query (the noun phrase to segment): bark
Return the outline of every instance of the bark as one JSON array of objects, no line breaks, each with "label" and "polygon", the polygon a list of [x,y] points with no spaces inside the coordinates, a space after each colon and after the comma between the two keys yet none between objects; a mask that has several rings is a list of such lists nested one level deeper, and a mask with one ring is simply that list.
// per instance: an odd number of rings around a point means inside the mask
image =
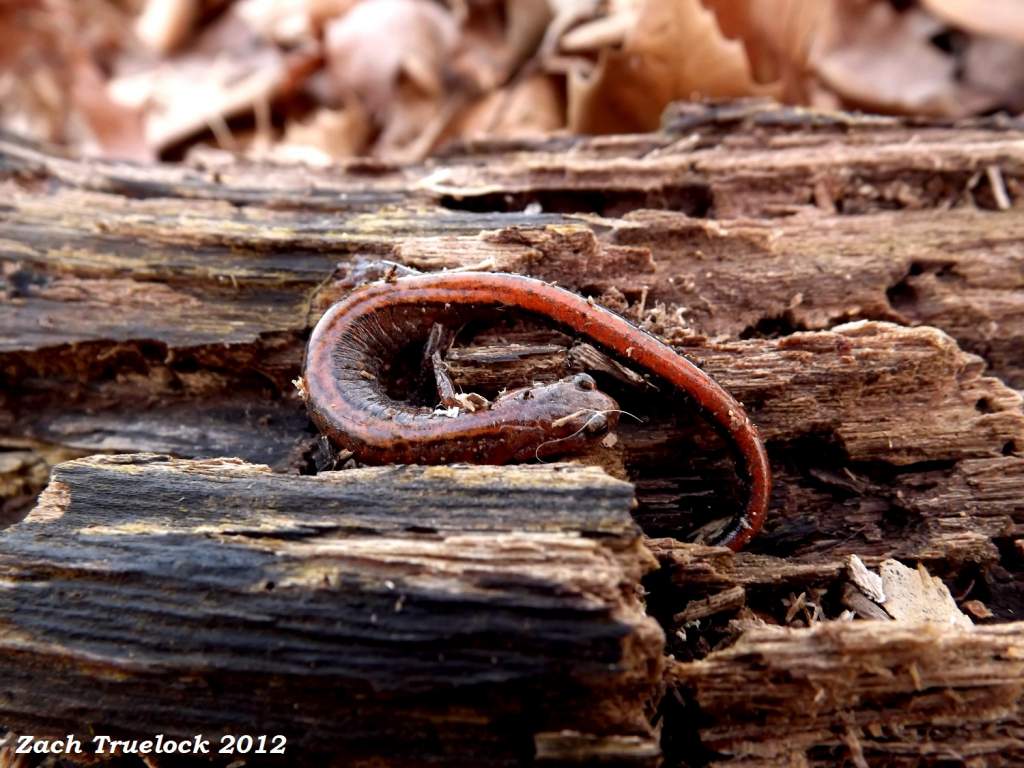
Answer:
[{"label": "bark", "polygon": [[[58,157],[12,140],[0,141],[0,327],[0,483],[8,522],[25,515],[53,464],[97,452],[153,452],[200,460],[231,456],[274,469],[260,481],[280,499],[325,463],[294,387],[307,332],[323,310],[352,287],[362,259],[388,259],[426,270],[469,267],[532,274],[594,297],[671,342],[744,401],[767,441],[776,480],[769,521],[747,552],[736,555],[698,543],[705,526],[731,513],[741,495],[722,441],[681,401],[657,390],[622,362],[528,320],[464,332],[447,361],[461,386],[484,393],[585,368],[641,423],[623,415],[616,445],[584,458],[635,484],[637,520],[662,568],[644,579],[647,612],[665,629],[673,687],[656,717],[666,764],[759,764],[939,760],[937,749],[986,761],[1018,737],[1023,717],[1015,682],[991,683],[994,667],[1016,681],[1012,663],[1024,602],[1019,536],[1024,517],[1024,225],[1019,206],[1024,178],[1021,126],[999,118],[958,124],[820,114],[743,103],[721,107],[679,107],[653,135],[472,144],[417,167],[362,161],[325,171],[242,163],[209,153],[189,165],[147,167]],[[471,723],[452,755],[485,743],[554,760],[603,755],[650,759],[653,732],[640,727],[656,676],[648,669],[641,694],[614,674],[588,693],[577,724],[539,718],[515,730],[516,746]],[[905,622],[838,622],[852,553],[873,568],[889,558],[926,565],[986,627],[910,629]],[[589,509],[597,475],[570,473],[580,490],[545,502],[540,479],[528,493],[566,525]],[[803,708],[817,662],[842,693],[808,713]],[[464,470],[445,479],[470,503],[472,482],[542,470]],[[117,635],[131,647],[149,648],[148,621],[124,622]],[[72,612],[53,601],[47,623],[69,622],[54,654],[70,652]],[[88,535],[79,531],[62,552],[73,568],[86,563]],[[617,535],[585,540],[625,556],[644,562],[641,544],[619,547]],[[124,472],[125,520],[149,516]],[[917,654],[935,673],[920,691],[905,666]],[[197,524],[188,539],[219,553],[227,542]],[[367,487],[384,488],[388,470],[345,469]],[[34,525],[59,525],[43,505],[3,538]],[[956,703],[986,692],[999,699],[992,711]],[[99,501],[82,519],[82,532],[106,524]],[[572,686],[552,677],[542,686],[553,703]],[[22,684],[53,679],[42,656]],[[509,707],[533,700],[534,682],[509,694]],[[91,459],[58,472],[116,471]],[[153,530],[139,532],[139,546],[168,546]],[[25,703],[19,724],[42,726],[37,710]],[[190,519],[221,512],[199,504],[180,513]],[[250,531],[242,535],[247,550],[269,545]],[[784,737],[796,713],[805,715],[792,742]],[[37,628],[14,639],[41,648]],[[640,570],[619,564],[631,591]],[[323,729],[323,743],[345,736],[332,725]],[[646,626],[632,597],[633,631]],[[611,725],[601,717],[628,709],[630,716]],[[233,477],[257,470],[214,464]],[[497,533],[483,547],[503,556]],[[165,465],[138,459],[144,475]],[[21,567],[7,559],[0,579]],[[646,645],[646,664],[662,658]]]}]

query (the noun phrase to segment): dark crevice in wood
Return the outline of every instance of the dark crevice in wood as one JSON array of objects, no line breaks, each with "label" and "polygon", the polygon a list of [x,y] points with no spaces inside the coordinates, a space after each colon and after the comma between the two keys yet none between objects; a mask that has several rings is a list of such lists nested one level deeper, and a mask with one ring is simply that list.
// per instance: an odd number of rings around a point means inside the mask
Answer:
[{"label": "dark crevice in wood", "polygon": [[[806,325],[797,321],[792,312],[787,312],[777,315],[760,317],[756,323],[747,326],[738,333],[738,338],[742,339],[761,338],[778,338],[802,331],[809,330]],[[839,324],[830,321],[830,325]]]},{"label": "dark crevice in wood", "polygon": [[498,193],[464,197],[443,194],[437,201],[443,208],[478,213],[494,213],[537,212],[569,214],[593,214],[605,217],[617,217],[638,209],[652,209],[673,211],[695,218],[711,217],[713,204],[710,190],[706,185],[689,184],[677,186],[665,186],[654,190],[626,191],[577,190],[558,188],[549,190],[537,189],[515,194]]}]

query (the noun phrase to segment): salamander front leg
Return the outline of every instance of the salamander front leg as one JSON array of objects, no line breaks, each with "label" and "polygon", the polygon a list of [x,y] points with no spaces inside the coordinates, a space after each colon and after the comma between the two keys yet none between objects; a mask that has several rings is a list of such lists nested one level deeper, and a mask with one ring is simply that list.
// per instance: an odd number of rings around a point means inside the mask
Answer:
[{"label": "salamander front leg", "polygon": [[424,369],[433,371],[440,403],[447,408],[457,408],[469,412],[474,412],[490,408],[491,404],[485,397],[476,393],[463,393],[457,392],[449,374],[443,355],[449,349],[455,334],[440,323],[435,323],[432,327],[424,348]]}]

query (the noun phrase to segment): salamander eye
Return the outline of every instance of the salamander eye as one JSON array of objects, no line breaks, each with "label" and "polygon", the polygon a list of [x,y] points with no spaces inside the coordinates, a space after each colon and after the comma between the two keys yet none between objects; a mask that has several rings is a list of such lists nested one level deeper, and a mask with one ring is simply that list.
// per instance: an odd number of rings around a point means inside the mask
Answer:
[{"label": "salamander eye", "polygon": [[589,374],[578,374],[572,379],[577,388],[583,390],[596,390],[596,382]]}]

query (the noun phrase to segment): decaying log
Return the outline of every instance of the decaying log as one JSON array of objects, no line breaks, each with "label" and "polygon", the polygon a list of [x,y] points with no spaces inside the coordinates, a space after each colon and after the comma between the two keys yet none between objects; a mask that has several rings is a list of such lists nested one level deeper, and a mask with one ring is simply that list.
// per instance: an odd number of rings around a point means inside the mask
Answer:
[{"label": "decaying log", "polygon": [[508,766],[538,751],[552,761],[586,761],[592,754],[648,765],[660,753],[649,721],[662,689],[663,635],[655,621],[644,614],[640,579],[653,563],[629,514],[631,487],[590,468],[564,465],[518,468],[368,468],[308,477],[273,475],[267,468],[232,460],[185,461],[151,455],[90,458],[61,464],[35,512],[3,534],[0,561],[0,723],[32,733],[113,734],[128,738],[251,733],[287,735],[289,765],[354,765],[386,753],[390,765],[462,764]]},{"label": "decaying log", "polygon": [[[487,569],[501,570],[481,621],[522,620],[538,589],[524,573],[543,570],[551,614],[566,612],[560,632],[583,631],[554,677],[526,678],[541,654],[510,663],[518,682],[492,680],[466,696],[401,702],[415,716],[406,745],[419,750],[429,730],[466,754],[533,755],[547,760],[656,759],[659,737],[666,764],[907,764],[953,754],[988,762],[1000,751],[1018,757],[1022,723],[1016,654],[1024,605],[1024,555],[1018,546],[1024,518],[1024,272],[1024,125],[997,117],[960,124],[825,114],[742,103],[676,108],[656,134],[473,143],[415,167],[360,160],[329,170],[244,163],[211,152],[186,165],[149,167],[68,158],[0,138],[0,447],[0,485],[6,522],[25,515],[54,464],[58,481],[24,522],[0,534],[0,579],[46,597],[38,614],[12,612],[36,628],[0,637],[33,647],[24,687],[50,670],[47,654],[102,640],[106,660],[120,658],[116,642],[136,642],[139,652],[172,653],[139,633],[158,618],[117,618],[125,634],[90,638],[50,586],[67,577],[64,566],[32,572],[5,548],[9,540],[45,559],[56,553],[106,601],[127,587],[90,572],[88,552],[117,540],[152,548],[158,570],[187,540],[207,553],[258,558],[281,546],[275,563],[344,563],[360,579],[342,584],[295,583],[316,602],[340,591],[355,601],[373,574],[400,567],[373,547],[394,541],[402,567],[452,568],[462,575],[426,590],[464,587],[465,561],[444,542],[469,542]],[[768,525],[747,551],[736,555],[698,543],[708,524],[731,513],[741,495],[725,445],[688,406],[627,365],[527,318],[464,332],[447,360],[459,385],[485,393],[586,368],[640,421],[623,416],[615,445],[585,458],[633,484],[644,545],[623,527],[631,489],[590,469],[351,470],[309,479],[326,462],[294,388],[306,335],[321,313],[353,286],[361,260],[387,259],[425,270],[468,268],[529,273],[591,296],[671,342],[744,401],[766,438],[776,482]],[[986,626],[972,630],[838,620],[850,554],[874,568],[889,558],[927,565]],[[361,528],[336,528],[297,495],[287,514],[319,521],[312,529],[295,526],[238,480],[244,475],[277,501],[310,488],[369,488],[360,505],[397,477],[431,477],[439,493],[416,498],[439,507],[432,533],[406,521],[373,539]],[[524,494],[506,502],[557,521],[554,531],[499,515],[494,528],[461,530],[481,510],[472,500],[502,478],[523,478]],[[202,478],[216,504],[185,505],[161,523],[142,513],[136,492],[181,477]],[[623,632],[600,652],[636,655],[593,679],[580,673],[573,653],[614,625]],[[647,612],[662,624],[670,690],[654,719],[663,651],[635,591],[650,551],[662,567],[644,578]],[[240,679],[287,680],[298,702],[312,705],[321,689],[300,690],[311,674],[252,664]],[[119,479],[117,523],[109,522],[85,481],[91,473]],[[243,525],[221,506],[226,479],[270,532]],[[475,665],[475,644],[515,655],[515,642],[475,634],[451,641]],[[39,707],[0,698],[7,725],[41,725]],[[99,452],[156,452],[213,463],[147,459],[63,461]],[[509,699],[494,730],[467,714],[506,705],[475,698],[484,691]],[[147,708],[151,724],[180,691],[202,697],[189,678]],[[348,732],[333,722],[304,741],[314,753]],[[96,500],[89,523],[48,512],[65,504],[82,513],[83,493]],[[277,577],[273,591],[241,590],[230,598],[276,602],[286,590]],[[70,703],[53,725],[84,722],[72,688],[59,688]],[[543,689],[550,698],[526,721],[509,713]],[[239,700],[236,711],[271,723],[276,713]],[[227,594],[199,622],[233,618]],[[104,721],[113,725],[132,699],[112,699]],[[354,730],[350,745],[368,756],[377,744]],[[55,646],[34,633],[45,623],[65,633]],[[468,512],[448,529],[437,521],[461,503]],[[559,720],[556,704],[572,700],[580,720]],[[450,622],[456,610],[439,598],[429,609]],[[387,716],[362,699],[364,722]],[[199,612],[194,592],[175,609]],[[217,457],[269,465],[278,475]],[[25,531],[51,530],[45,547]],[[574,564],[567,572],[552,565],[561,554]],[[290,723],[327,723],[313,713]],[[276,616],[304,616],[293,603]],[[226,650],[209,669],[230,664]]]},{"label": "decaying log", "polygon": [[941,625],[888,622],[834,622],[803,629],[749,627],[737,643],[698,662],[678,665],[671,671],[709,725],[701,733],[703,745],[718,766],[932,765],[948,761],[977,766],[1019,765],[1024,758],[1024,630],[1020,623],[967,629]]}]

